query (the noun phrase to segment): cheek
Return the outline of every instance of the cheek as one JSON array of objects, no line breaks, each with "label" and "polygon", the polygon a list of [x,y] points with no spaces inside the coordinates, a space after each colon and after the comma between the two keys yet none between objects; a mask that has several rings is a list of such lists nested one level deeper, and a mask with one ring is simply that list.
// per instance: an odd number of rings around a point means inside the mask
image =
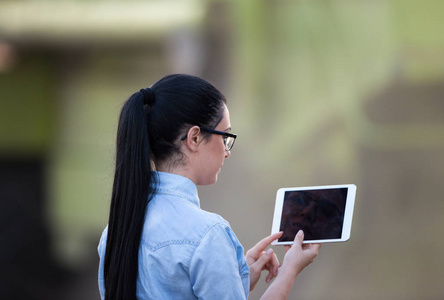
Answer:
[{"label": "cheek", "polygon": [[217,158],[223,161],[225,158],[225,145],[223,143],[223,141],[217,144],[217,148],[214,153],[217,153]]}]

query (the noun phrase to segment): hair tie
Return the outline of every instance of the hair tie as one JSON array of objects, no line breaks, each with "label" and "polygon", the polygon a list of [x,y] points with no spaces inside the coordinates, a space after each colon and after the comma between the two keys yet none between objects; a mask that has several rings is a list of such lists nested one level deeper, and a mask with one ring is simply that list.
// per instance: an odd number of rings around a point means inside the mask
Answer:
[{"label": "hair tie", "polygon": [[152,89],[148,87],[149,88],[144,88],[139,91],[142,92],[142,93],[144,97],[144,104],[151,106],[154,104],[154,93]]}]

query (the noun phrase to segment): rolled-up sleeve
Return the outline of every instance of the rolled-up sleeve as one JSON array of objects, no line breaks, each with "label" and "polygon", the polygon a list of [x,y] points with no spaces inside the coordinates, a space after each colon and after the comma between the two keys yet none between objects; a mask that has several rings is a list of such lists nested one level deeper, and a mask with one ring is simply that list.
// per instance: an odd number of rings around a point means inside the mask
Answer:
[{"label": "rolled-up sleeve", "polygon": [[243,249],[230,227],[223,224],[216,224],[210,228],[201,241],[195,251],[190,262],[189,269],[190,279],[194,293],[198,299],[247,299],[249,290],[249,270],[243,253]]}]

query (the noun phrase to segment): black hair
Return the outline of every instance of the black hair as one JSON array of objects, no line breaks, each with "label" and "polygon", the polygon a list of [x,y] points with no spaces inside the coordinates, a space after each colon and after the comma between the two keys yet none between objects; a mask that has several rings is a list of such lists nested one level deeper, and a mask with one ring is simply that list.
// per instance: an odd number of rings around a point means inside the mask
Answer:
[{"label": "black hair", "polygon": [[179,144],[180,138],[187,128],[195,125],[212,128],[216,127],[223,117],[225,98],[220,91],[207,81],[194,76],[182,74],[167,75],[157,82],[150,88],[134,93],[125,103],[120,114],[117,136],[117,143],[115,173],[111,201],[108,228],[108,233],[104,267],[105,291],[105,299],[136,299],[136,288],[138,268],[138,254],[147,205],[155,193],[156,179],[152,171],[157,163],[164,163],[175,159],[181,155]]}]

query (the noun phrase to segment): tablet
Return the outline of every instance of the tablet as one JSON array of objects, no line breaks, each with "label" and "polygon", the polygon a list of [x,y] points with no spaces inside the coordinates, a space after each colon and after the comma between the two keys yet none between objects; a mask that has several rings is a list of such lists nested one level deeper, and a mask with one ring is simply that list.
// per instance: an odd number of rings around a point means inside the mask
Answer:
[{"label": "tablet", "polygon": [[352,220],[356,190],[356,186],[352,184],[346,184],[342,185],[335,185],[306,187],[282,188],[277,191],[275,207],[272,228],[272,234],[283,231],[282,237],[272,243],[274,245],[284,245],[293,244],[295,236],[301,228],[304,232],[304,243],[344,242],[350,238]]}]

